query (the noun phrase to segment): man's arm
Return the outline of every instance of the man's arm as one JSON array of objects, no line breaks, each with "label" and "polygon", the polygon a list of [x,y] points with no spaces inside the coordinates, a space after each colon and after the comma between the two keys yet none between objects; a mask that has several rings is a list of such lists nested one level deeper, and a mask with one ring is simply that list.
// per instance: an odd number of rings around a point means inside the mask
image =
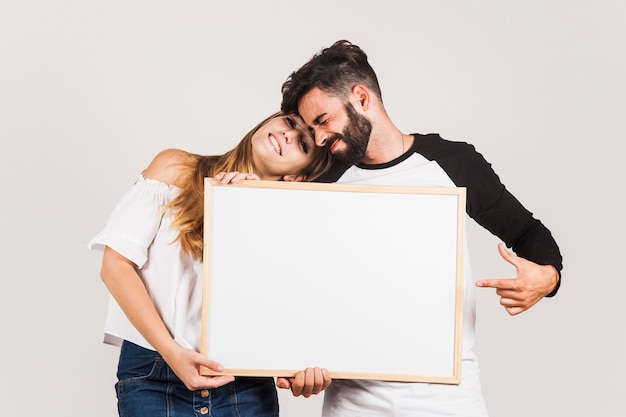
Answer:
[{"label": "man's arm", "polygon": [[495,287],[503,305],[510,314],[517,314],[528,309],[545,296],[554,296],[558,290],[561,282],[562,257],[559,249],[549,230],[508,191],[490,165],[474,147],[466,143],[446,141],[438,135],[417,135],[415,140],[419,140],[419,152],[428,159],[436,161],[457,186],[467,188],[467,213],[479,224],[501,239],[507,247],[512,248],[516,255],[507,252],[503,247],[499,249],[502,257],[516,267],[517,277],[509,279],[480,281],[476,284],[483,287]]}]

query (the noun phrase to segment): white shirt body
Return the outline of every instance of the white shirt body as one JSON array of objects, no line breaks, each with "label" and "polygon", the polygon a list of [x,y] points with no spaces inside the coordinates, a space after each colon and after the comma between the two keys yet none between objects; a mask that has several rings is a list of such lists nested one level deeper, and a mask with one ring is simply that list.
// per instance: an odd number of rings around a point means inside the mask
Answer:
[{"label": "white shirt body", "polygon": [[[180,189],[156,180],[146,179],[140,175],[137,181],[122,197],[111,214],[103,230],[94,237],[87,246],[91,249],[103,251],[106,245],[134,263],[154,305],[165,325],[176,342],[185,348],[200,350],[200,340],[202,297],[202,263],[183,253],[177,239],[178,231],[171,227],[172,215],[171,210],[163,211],[163,207],[179,193]],[[105,343],[120,345],[123,339],[143,347],[155,350],[133,326],[115,300],[111,296],[105,324]]]}]

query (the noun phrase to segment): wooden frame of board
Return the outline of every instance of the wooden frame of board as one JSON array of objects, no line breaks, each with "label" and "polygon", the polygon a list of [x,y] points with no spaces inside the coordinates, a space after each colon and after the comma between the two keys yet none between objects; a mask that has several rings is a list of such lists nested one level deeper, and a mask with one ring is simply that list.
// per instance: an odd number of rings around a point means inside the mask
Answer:
[{"label": "wooden frame of board", "polygon": [[[463,304],[465,220],[465,188],[376,186],[264,181],[246,181],[226,186],[207,178],[205,184],[204,280],[201,352],[226,367],[223,373],[241,376],[293,376],[297,371],[316,366],[327,368],[333,378],[367,379],[460,384]],[[216,374],[204,367],[200,373],[207,375]]]}]

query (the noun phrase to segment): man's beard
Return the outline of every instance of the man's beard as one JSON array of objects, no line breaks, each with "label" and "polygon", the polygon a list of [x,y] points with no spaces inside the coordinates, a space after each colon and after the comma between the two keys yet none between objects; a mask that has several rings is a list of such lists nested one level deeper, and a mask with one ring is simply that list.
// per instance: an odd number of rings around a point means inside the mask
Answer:
[{"label": "man's beard", "polygon": [[353,165],[359,163],[364,158],[370,138],[372,128],[371,123],[365,116],[359,115],[350,103],[346,103],[345,108],[349,120],[342,133],[333,135],[328,142],[327,146],[331,146],[338,139],[342,139],[346,146],[345,150],[333,154],[339,159],[349,165]]}]

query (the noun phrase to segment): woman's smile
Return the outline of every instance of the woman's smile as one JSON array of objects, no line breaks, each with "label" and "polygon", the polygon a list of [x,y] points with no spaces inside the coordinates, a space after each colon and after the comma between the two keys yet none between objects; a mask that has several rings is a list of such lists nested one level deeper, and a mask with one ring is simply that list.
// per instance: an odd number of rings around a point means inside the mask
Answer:
[{"label": "woman's smile", "polygon": [[269,141],[272,146],[278,155],[282,155],[282,150],[279,141],[274,135],[273,133],[269,133],[268,138]]}]

